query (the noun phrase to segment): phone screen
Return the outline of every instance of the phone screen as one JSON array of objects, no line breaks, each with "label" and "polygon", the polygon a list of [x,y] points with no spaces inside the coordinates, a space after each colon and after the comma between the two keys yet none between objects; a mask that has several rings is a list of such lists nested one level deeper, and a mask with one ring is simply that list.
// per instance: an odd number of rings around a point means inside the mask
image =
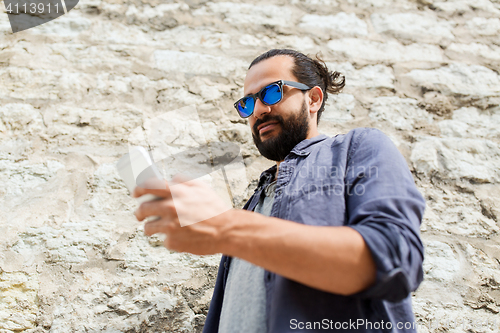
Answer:
[{"label": "phone screen", "polygon": [[137,146],[130,149],[128,153],[123,156],[117,163],[118,172],[131,194],[137,186],[152,188],[164,188],[165,186],[162,176],[154,164],[149,154],[144,147]]}]

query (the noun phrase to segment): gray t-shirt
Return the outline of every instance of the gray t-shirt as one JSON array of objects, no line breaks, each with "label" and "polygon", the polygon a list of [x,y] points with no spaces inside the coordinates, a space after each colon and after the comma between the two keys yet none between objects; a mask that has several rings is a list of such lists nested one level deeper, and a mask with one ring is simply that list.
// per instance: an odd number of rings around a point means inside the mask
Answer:
[{"label": "gray t-shirt", "polygon": [[[231,262],[225,289],[220,319],[219,326],[219,333],[233,333],[237,332],[252,333],[259,333],[267,331],[266,322],[266,294],[264,282],[264,269],[239,258],[234,257]],[[254,211],[270,217],[271,210],[274,200],[276,181],[274,181],[264,191],[265,195],[260,200]]]}]

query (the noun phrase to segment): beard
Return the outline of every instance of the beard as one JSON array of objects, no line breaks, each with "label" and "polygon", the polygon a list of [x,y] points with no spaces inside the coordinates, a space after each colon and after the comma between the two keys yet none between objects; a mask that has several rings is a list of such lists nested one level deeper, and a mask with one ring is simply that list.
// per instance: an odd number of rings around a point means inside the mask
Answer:
[{"label": "beard", "polygon": [[[309,129],[307,106],[305,101],[305,99],[300,112],[290,115],[286,120],[280,115],[268,115],[256,121],[253,127],[252,134],[253,140],[261,155],[270,160],[277,161],[283,161],[290,152],[297,144],[306,139]],[[269,121],[276,121],[281,128],[281,131],[275,136],[263,141],[261,139],[258,130],[257,131],[258,126]]]}]

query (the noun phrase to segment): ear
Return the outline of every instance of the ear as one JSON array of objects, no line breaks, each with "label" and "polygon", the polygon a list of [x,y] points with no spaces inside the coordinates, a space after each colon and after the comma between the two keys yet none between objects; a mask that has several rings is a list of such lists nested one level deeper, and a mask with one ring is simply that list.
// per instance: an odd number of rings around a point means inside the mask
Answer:
[{"label": "ear", "polygon": [[320,108],[322,104],[323,100],[324,97],[323,92],[319,86],[315,86],[308,92],[309,98],[309,102],[308,100],[309,106],[309,111],[312,112],[316,113]]}]

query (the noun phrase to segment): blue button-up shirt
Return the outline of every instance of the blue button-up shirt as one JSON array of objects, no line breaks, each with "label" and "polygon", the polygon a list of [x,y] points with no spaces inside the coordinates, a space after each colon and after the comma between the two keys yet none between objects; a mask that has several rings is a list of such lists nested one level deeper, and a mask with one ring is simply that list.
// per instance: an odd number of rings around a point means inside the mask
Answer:
[{"label": "blue button-up shirt", "polygon": [[[309,225],[324,226],[348,226],[359,232],[369,248],[376,266],[376,281],[371,287],[355,295],[344,296],[315,289],[268,271],[264,275],[266,294],[266,319],[268,332],[322,332],[326,330],[339,330],[343,332],[417,332],[411,304],[411,292],[416,290],[423,278],[423,247],[419,234],[419,229],[425,207],[425,201],[417,189],[407,163],[391,140],[379,130],[371,128],[357,128],[346,134],[329,137],[322,134],[298,143],[280,165],[277,180],[275,200],[271,212],[271,216]],[[203,333],[217,333],[220,314],[231,257],[223,255],[221,261],[213,295]],[[275,178],[276,165],[262,173],[256,191],[243,208],[252,211],[258,202],[263,189]]]}]

